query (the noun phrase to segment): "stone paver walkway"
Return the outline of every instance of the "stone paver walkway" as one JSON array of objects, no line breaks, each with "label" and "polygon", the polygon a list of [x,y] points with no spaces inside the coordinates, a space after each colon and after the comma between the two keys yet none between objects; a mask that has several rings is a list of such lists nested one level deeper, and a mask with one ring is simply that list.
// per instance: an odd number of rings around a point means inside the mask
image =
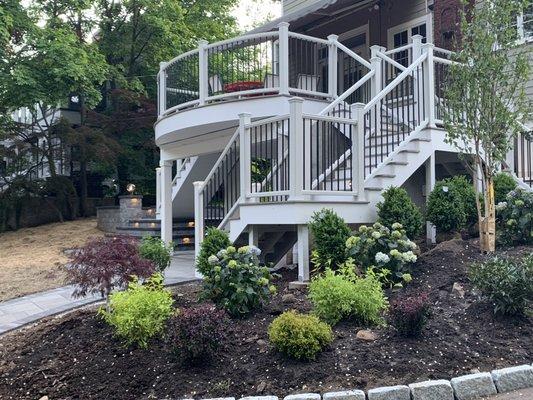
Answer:
[{"label": "stone paver walkway", "polygon": [[491,397],[485,399],[487,400],[529,400],[533,399],[533,386],[532,388],[524,389],[519,390],[514,392],[504,393]]},{"label": "stone paver walkway", "polygon": [[[60,313],[86,305],[94,302],[101,301],[101,297],[93,295],[76,299],[71,296],[74,286],[66,286],[46,291],[25,296],[11,300],[0,302],[0,335],[6,332],[36,321],[42,318]],[[194,251],[179,252],[174,256],[171,265],[165,272],[165,285],[171,285],[188,281],[195,280],[194,261]]]}]

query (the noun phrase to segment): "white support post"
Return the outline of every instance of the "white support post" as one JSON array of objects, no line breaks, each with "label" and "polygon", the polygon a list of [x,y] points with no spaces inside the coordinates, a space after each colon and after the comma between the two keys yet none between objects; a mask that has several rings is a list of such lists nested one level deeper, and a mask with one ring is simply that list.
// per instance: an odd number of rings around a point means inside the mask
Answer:
[{"label": "white support post", "polygon": [[429,127],[435,127],[435,83],[434,60],[434,45],[431,43],[426,43],[422,45],[422,47],[424,52],[427,52],[427,58],[425,61],[426,67],[424,73],[425,74],[424,79],[425,87],[423,92],[426,97],[425,101],[426,109],[426,117],[428,120]]},{"label": "white support post", "polygon": [[160,160],[161,181],[161,207],[160,211],[161,229],[161,240],[165,243],[171,243],[173,238],[172,225],[173,220],[172,213],[172,166],[173,160]]},{"label": "white support post", "polygon": [[166,69],[167,62],[160,62],[160,68],[158,76],[158,115],[161,116],[165,112],[166,108]]},{"label": "white support post", "polygon": [[209,88],[208,81],[208,57],[206,48],[209,43],[205,40],[198,40],[199,60],[199,104],[204,105],[209,93],[208,92]]},{"label": "white support post", "polygon": [[[289,151],[289,196],[291,200],[301,200],[303,197],[303,176],[301,167],[304,159],[303,128],[303,98],[295,97],[289,100],[290,114],[290,130]],[[310,155],[307,155],[306,160],[309,162]],[[310,140],[305,141],[309,142]]]},{"label": "white support post", "polygon": [[280,94],[285,95],[289,95],[289,23],[285,22],[278,23],[279,35],[279,83],[280,87],[279,90]]},{"label": "white support post", "polygon": [[[435,185],[436,178],[435,171],[435,154],[434,151],[425,163],[425,187],[426,203],[429,198],[430,193],[434,189]],[[432,245],[436,243],[436,227],[430,222],[426,220],[426,240],[429,245]]]},{"label": "white support post", "polygon": [[363,200],[366,198],[364,189],[365,169],[365,161],[364,154],[365,140],[364,117],[364,103],[356,103],[351,105],[352,114],[356,119],[357,123],[356,130],[356,135],[352,142],[351,152],[352,154],[351,172],[352,190],[359,200]]},{"label": "white support post", "polygon": [[157,166],[156,171],[156,219],[160,219],[161,213],[161,191],[162,187],[161,182],[161,168]]},{"label": "white support post", "polygon": [[387,48],[378,45],[374,45],[370,47],[371,53],[371,57],[370,61],[372,69],[375,73],[371,80],[371,98],[373,98],[381,91],[383,87],[383,83],[382,81],[383,77],[383,73],[382,69],[383,67],[383,63],[381,58],[377,56],[377,53],[383,53]]},{"label": "white support post", "polygon": [[248,231],[248,245],[258,247],[259,239],[259,231],[257,226],[249,226]]},{"label": "white support post", "polygon": [[194,216],[195,238],[195,258],[197,258],[199,254],[201,246],[204,236],[204,225],[203,194],[202,190],[204,182],[202,181],[193,182],[194,190]]},{"label": "white support post", "polygon": [[[423,54],[422,43],[423,37],[420,35],[415,35],[411,37],[412,41],[412,58],[411,63],[417,59]],[[419,75],[414,73],[412,75],[414,80],[413,87],[414,87],[413,94],[413,99],[416,105],[418,105],[420,100],[419,97],[419,93],[420,91],[416,89],[418,84],[415,77]]]},{"label": "white support post", "polygon": [[337,99],[338,95],[338,53],[337,49],[338,35],[332,34],[327,37],[329,42],[328,49],[328,93],[331,100]]},{"label": "white support post", "polygon": [[309,271],[309,231],[307,225],[297,225],[297,249],[298,271],[298,281],[303,282],[309,281],[310,276]]},{"label": "white support post", "polygon": [[251,122],[251,114],[247,113],[241,113],[239,116],[239,130],[240,154],[239,158],[240,162],[240,178],[241,202],[245,202],[250,191],[251,177],[250,139],[250,130],[249,125]]}]

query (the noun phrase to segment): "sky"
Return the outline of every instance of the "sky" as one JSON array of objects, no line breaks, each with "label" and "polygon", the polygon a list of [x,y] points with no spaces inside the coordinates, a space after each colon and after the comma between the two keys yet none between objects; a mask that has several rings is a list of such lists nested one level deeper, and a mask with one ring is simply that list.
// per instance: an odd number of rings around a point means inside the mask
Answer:
[{"label": "sky", "polygon": [[239,27],[245,31],[260,25],[268,20],[271,20],[281,16],[282,1],[264,0],[240,0],[239,4],[233,12],[233,14],[237,20]]}]

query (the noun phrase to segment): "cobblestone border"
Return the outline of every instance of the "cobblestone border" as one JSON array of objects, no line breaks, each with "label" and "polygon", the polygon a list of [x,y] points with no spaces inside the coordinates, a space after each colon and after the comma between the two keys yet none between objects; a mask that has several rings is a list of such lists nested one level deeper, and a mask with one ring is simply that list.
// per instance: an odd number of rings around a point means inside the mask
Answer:
[{"label": "cobblestone border", "polygon": [[[282,400],[470,400],[481,399],[489,396],[533,387],[533,363],[518,366],[494,370],[490,373],[486,372],[466,375],[446,380],[433,380],[411,384],[407,386],[402,385],[370,389],[366,394],[361,390],[350,390],[324,393],[321,397],[319,393],[303,393],[286,396]],[[280,400],[277,396],[251,396],[245,397],[239,400]],[[223,398],[212,398],[203,400],[236,400],[234,396]]]}]

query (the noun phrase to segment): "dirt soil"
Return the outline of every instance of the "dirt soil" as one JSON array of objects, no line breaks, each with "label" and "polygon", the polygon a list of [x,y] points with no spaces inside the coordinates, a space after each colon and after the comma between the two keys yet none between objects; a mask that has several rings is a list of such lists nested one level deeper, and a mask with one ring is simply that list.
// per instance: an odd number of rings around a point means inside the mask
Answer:
[{"label": "dirt soil", "polygon": [[[352,388],[367,389],[378,386],[410,383],[430,379],[449,378],[479,370],[483,371],[531,362],[533,355],[533,318],[494,317],[491,305],[479,298],[472,289],[466,276],[467,265],[472,261],[482,259],[476,241],[453,240],[442,244],[422,256],[413,271],[414,281],[400,293],[389,293],[391,297],[428,291],[433,305],[433,315],[421,339],[399,338],[391,327],[374,328],[379,338],[372,343],[356,339],[356,332],[362,327],[353,322],[343,322],[334,327],[335,339],[332,345],[312,362],[300,362],[287,359],[268,345],[267,328],[270,322],[285,309],[311,310],[304,293],[296,292],[293,301],[283,303],[282,296],[287,293],[287,283],[294,278],[294,272],[285,272],[278,284],[279,292],[265,309],[245,320],[233,320],[224,349],[216,358],[200,367],[183,366],[164,339],[155,339],[148,350],[122,347],[109,328],[95,314],[95,308],[76,311],[0,337],[0,399],[37,399],[47,394],[50,399],[126,399],[203,398],[266,394],[279,396],[299,392],[321,392]],[[194,307],[198,302],[199,284],[187,284],[176,288],[175,298],[178,307]],[[454,282],[462,283],[466,291],[465,298],[450,294]],[[533,247],[519,247],[509,252],[512,257],[533,251]]]},{"label": "dirt soil", "polygon": [[62,266],[68,261],[64,251],[83,245],[89,237],[101,236],[105,234],[96,228],[96,218],[90,218],[60,223],[54,223],[0,234],[0,301],[9,299],[61,286],[65,284],[64,280],[65,276]]}]

